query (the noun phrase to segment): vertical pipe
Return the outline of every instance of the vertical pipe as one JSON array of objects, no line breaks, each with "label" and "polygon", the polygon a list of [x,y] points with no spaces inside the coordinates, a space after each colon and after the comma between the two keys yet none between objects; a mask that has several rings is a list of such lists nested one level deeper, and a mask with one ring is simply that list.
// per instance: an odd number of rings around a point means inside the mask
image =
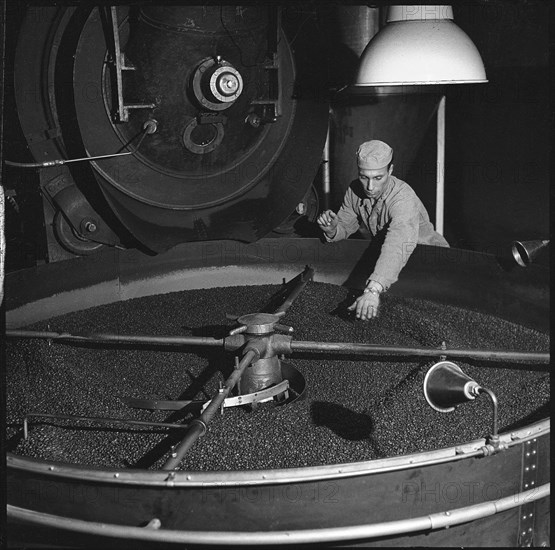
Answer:
[{"label": "vertical pipe", "polygon": [[444,94],[440,100],[437,113],[437,164],[436,168],[437,172],[436,181],[436,231],[442,235],[444,231],[444,190],[445,168],[445,117],[446,97]]},{"label": "vertical pipe", "polygon": [[498,401],[496,395],[490,390],[486,388],[479,388],[480,393],[486,393],[490,398],[492,405],[493,418],[492,425],[492,435],[495,439],[498,435]]},{"label": "vertical pipe", "polygon": [[323,210],[328,210],[330,206],[330,193],[331,191],[330,182],[330,117],[328,114],[328,126],[325,144],[324,146],[322,162],[322,182],[323,204]]},{"label": "vertical pipe", "polygon": [[[0,184],[0,306],[3,302],[4,290],[5,256],[5,249],[6,245],[5,232],[5,197],[4,186]],[[4,83],[5,52],[6,20],[7,10],[5,1],[2,5],[0,15],[2,22],[2,33],[0,33],[0,82]],[[0,124],[0,171],[2,166],[3,156],[4,123]],[[4,86],[2,86],[0,92],[0,120],[4,121]]]},{"label": "vertical pipe", "polygon": [[[5,227],[5,201],[4,186],[0,184],[0,304],[3,304],[4,288],[5,257],[5,249],[6,243],[4,227]],[[0,146],[0,155],[1,153],[1,144]],[[0,135],[1,138],[1,132]]]}]

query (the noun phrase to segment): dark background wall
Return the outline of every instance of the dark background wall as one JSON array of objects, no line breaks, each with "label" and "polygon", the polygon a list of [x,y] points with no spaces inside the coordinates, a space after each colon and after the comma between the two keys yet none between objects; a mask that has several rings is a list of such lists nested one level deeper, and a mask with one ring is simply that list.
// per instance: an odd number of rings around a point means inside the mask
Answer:
[{"label": "dark background wall", "polygon": [[[494,252],[511,240],[549,239],[549,205],[551,193],[550,155],[552,143],[553,106],[551,102],[550,42],[551,2],[530,1],[511,1],[480,4],[454,5],[455,21],[473,40],[484,59],[489,84],[452,86],[447,88],[446,140],[446,190],[445,235],[452,246],[474,250]],[[433,186],[429,185],[435,169],[435,124],[431,124],[409,175],[419,188],[433,218],[434,209]]]}]

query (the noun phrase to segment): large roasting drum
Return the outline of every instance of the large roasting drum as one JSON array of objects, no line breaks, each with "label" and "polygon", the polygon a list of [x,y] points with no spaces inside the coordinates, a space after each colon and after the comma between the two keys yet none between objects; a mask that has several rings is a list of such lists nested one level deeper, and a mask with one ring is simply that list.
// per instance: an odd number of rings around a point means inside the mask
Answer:
[{"label": "large roasting drum", "polygon": [[328,107],[322,57],[316,54],[319,39],[305,20],[302,31],[297,33],[299,21],[268,6],[146,6],[138,7],[30,7],[20,29],[14,67],[16,100],[20,121],[32,155],[38,163],[133,152],[129,154],[44,168],[41,172],[42,187],[60,213],[55,224],[56,236],[64,248],[79,254],[95,253],[100,243],[116,243],[131,238],[151,251],[160,252],[181,242],[227,238],[250,242],[259,239],[286,220],[306,195],[320,162],[327,129]]}]

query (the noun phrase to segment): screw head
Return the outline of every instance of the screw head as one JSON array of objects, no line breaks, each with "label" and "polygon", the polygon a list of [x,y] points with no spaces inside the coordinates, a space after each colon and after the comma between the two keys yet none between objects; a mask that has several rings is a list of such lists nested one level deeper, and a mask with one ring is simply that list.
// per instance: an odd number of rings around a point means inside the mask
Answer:
[{"label": "screw head", "polygon": [[252,113],[247,116],[245,121],[253,127],[258,128],[261,124],[261,118],[257,115],[254,113]]},{"label": "screw head", "polygon": [[232,73],[223,73],[220,77],[217,82],[218,87],[220,92],[225,95],[232,95],[237,92],[239,86],[239,82],[236,76]]}]

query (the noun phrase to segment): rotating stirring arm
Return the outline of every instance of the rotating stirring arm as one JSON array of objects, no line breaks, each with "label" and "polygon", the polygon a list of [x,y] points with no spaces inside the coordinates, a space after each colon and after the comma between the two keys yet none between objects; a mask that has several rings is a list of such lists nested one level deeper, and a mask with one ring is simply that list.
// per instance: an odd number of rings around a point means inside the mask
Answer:
[{"label": "rotating stirring arm", "polygon": [[211,421],[217,411],[219,411],[225,399],[240,379],[245,369],[255,360],[260,357],[260,353],[257,349],[253,348],[247,351],[237,367],[226,381],[223,387],[210,403],[198,419],[194,419],[190,424],[190,428],[180,443],[173,451],[170,458],[167,460],[162,469],[167,470],[172,470],[176,469],[184,456],[196,441],[200,437],[206,433],[208,423]]}]

